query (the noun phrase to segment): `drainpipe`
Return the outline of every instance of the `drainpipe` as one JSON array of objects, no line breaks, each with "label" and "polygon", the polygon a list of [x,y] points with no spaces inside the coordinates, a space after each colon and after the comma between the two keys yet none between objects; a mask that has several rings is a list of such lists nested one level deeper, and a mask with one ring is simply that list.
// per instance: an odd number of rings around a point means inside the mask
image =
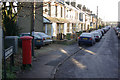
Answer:
[{"label": "drainpipe", "polygon": [[45,32],[47,35],[47,24],[45,24]]}]

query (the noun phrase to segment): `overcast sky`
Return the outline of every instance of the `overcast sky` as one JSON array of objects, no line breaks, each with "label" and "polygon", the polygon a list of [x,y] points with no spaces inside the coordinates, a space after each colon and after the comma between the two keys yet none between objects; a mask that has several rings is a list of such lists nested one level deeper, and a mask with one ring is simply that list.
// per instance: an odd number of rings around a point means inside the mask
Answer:
[{"label": "overcast sky", "polygon": [[120,0],[76,0],[78,4],[79,3],[83,5],[87,5],[85,6],[87,7],[96,14],[97,12],[97,4],[98,6],[98,13],[99,11],[98,16],[104,20],[102,21],[118,21],[118,3]]}]

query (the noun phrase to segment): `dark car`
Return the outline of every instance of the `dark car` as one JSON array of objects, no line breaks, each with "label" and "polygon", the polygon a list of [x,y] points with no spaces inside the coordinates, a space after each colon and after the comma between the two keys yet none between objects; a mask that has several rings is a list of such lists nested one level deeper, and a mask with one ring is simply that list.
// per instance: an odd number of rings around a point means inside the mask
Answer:
[{"label": "dark car", "polygon": [[[43,45],[43,41],[41,37],[38,35],[34,34],[34,43],[36,48],[38,49]],[[30,33],[21,33],[19,37],[26,36],[30,36]],[[21,41],[20,42],[21,44]]]},{"label": "dark car", "polygon": [[82,44],[90,44],[92,46],[94,43],[95,45],[95,39],[93,34],[91,33],[82,33],[78,38],[78,45],[80,46]]},{"label": "dark car", "polygon": [[43,45],[52,43],[53,42],[52,37],[42,32],[34,32],[34,34],[39,35],[43,40]]}]

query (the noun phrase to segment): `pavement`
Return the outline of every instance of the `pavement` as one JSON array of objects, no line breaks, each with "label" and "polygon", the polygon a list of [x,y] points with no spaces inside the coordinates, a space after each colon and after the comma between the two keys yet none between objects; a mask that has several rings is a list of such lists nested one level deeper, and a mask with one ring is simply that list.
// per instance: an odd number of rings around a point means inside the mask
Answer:
[{"label": "pavement", "polygon": [[18,74],[17,73],[17,78],[52,78],[52,76],[54,69],[64,58],[68,57],[69,56],[65,54],[65,50],[67,52],[74,53],[75,51],[76,50],[80,48],[76,48],[79,46],[75,46],[78,44],[76,42],[75,44],[67,46],[68,45],[56,44],[52,44],[41,47],[41,49],[35,50],[35,57],[37,58],[33,58],[32,65],[32,66],[31,70],[27,70],[23,71]]},{"label": "pavement", "polygon": [[92,46],[82,46],[81,45],[82,49],[81,51],[80,48],[77,43],[76,43],[72,45],[68,45],[54,44],[47,45],[41,48],[42,49],[35,50],[35,54],[36,58],[34,58],[32,62],[32,66],[31,70],[27,70],[22,72],[17,75],[17,78],[52,78],[54,71],[57,65],[66,58],[71,55],[77,51],[78,51],[77,54],[73,55],[70,59],[66,60],[60,67],[59,65],[59,69],[55,74],[55,78],[118,78],[118,40],[113,29],[110,29],[101,40],[101,41]]}]

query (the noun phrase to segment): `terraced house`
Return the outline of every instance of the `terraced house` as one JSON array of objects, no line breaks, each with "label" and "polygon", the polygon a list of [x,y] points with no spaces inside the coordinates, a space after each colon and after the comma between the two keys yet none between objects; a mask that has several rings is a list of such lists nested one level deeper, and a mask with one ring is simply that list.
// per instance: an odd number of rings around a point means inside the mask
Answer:
[{"label": "terraced house", "polygon": [[68,33],[74,34],[75,33],[81,31],[85,31],[90,29],[90,27],[91,25],[93,29],[93,24],[96,24],[96,21],[93,20],[93,16],[95,19],[96,17],[95,18],[92,14],[91,16],[92,12],[88,9],[85,8],[87,7],[80,5],[82,4],[76,4],[75,0],[74,2],[66,1],[68,2],[61,0],[52,1],[48,0],[44,0],[43,7],[44,25],[44,29],[45,33],[52,36],[56,39],[58,39],[58,35],[60,34],[65,35]]},{"label": "terraced house", "polygon": [[[53,37],[53,39],[60,39],[60,34],[63,40],[64,38],[65,40],[65,36],[68,34],[74,35],[77,32],[83,31],[87,31],[92,28],[96,28],[96,24],[97,18],[95,14],[92,14],[92,11],[91,11],[84,6],[83,6],[75,1],[66,0],[68,1],[60,0],[43,0],[43,4],[39,2],[36,2],[35,14],[34,29],[36,31],[44,32],[45,33]],[[21,29],[21,33],[30,32],[31,30],[32,24],[31,26],[32,18],[31,7],[31,3],[22,3],[20,4],[24,5],[21,10],[18,17],[18,25]],[[100,25],[101,23],[101,18],[99,21]],[[43,5],[43,7],[38,7],[41,5]],[[72,36],[71,38],[73,38]]]},{"label": "terraced house", "polygon": [[[76,8],[76,3],[72,2],[71,1],[71,5],[68,4],[63,1],[55,1],[51,2],[50,0],[50,2],[47,0],[46,1],[44,0],[43,6],[44,4],[43,11],[43,15],[45,19],[44,21],[44,25],[45,33],[47,33],[47,34],[52,36],[56,38],[56,39],[58,38],[58,34],[61,34],[66,35],[68,33],[72,33],[70,34],[74,33],[79,30],[78,26],[79,27],[80,20],[79,22],[79,13],[80,13],[79,9]],[[47,22],[46,24],[46,20],[48,20]]]}]

